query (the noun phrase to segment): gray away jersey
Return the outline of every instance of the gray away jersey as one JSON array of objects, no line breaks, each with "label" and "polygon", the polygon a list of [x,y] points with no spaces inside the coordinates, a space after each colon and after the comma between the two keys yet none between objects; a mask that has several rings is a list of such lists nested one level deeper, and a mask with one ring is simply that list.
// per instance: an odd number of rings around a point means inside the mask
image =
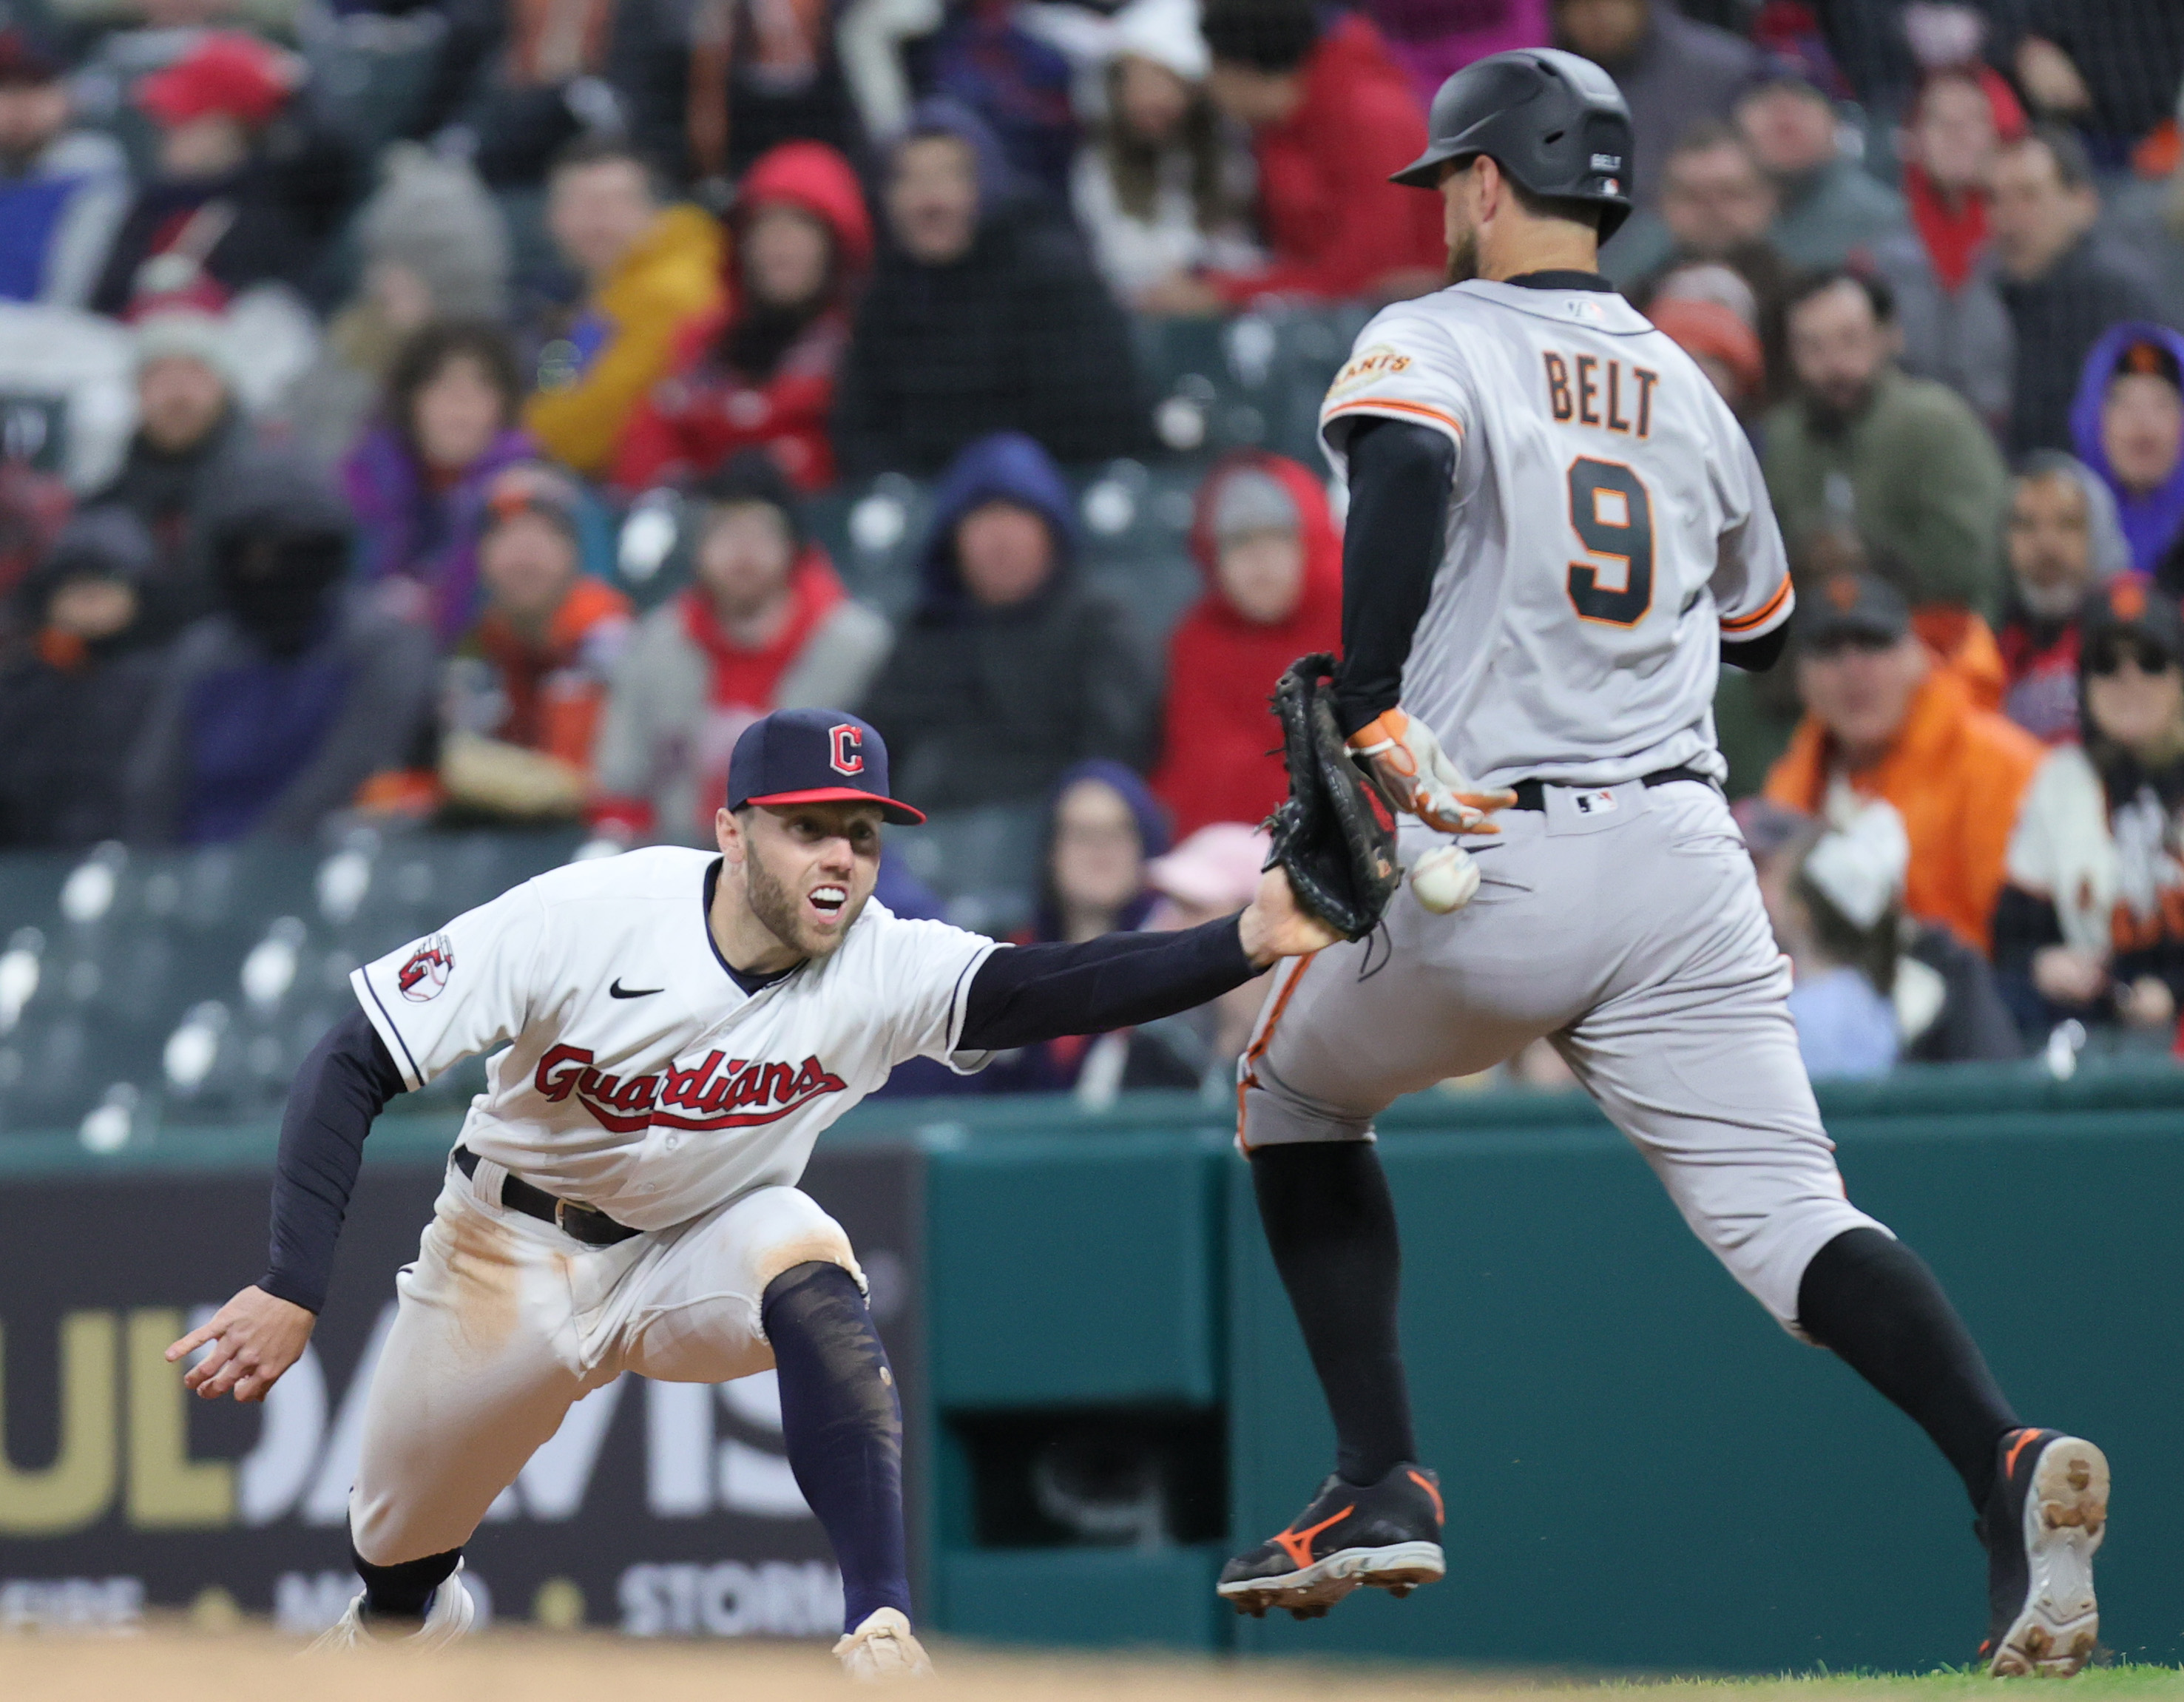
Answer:
[{"label": "gray away jersey", "polygon": [[1384,310],[1366,326],[1323,405],[1320,430],[1340,471],[1351,422],[1368,416],[1421,422],[1452,438],[1458,452],[1446,550],[1402,674],[1401,704],[1428,723],[1466,774],[1487,785],[1530,777],[1574,784],[1610,785],[1679,764],[1723,778],[1712,717],[1721,639],[1756,639],[1787,620],[1793,601],[1782,544],[1756,457],[1730,410],[1692,360],[1618,295],[1474,281]]}]

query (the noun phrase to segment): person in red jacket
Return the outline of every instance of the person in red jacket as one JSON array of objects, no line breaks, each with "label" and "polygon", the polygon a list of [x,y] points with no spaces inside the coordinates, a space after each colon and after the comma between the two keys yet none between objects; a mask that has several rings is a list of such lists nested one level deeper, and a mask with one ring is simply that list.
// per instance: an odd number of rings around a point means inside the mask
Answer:
[{"label": "person in red jacket", "polygon": [[1268,710],[1268,697],[1283,669],[1302,655],[1339,648],[1341,618],[1341,539],[1319,482],[1299,462],[1265,452],[1245,449],[1216,465],[1199,490],[1192,550],[1207,582],[1206,594],[1185,616],[1170,639],[1163,753],[1150,784],[1171,813],[1178,838],[1217,821],[1257,824],[1287,793],[1278,728]]},{"label": "person in red jacket", "polygon": [[1431,198],[1410,195],[1386,181],[1426,145],[1425,115],[1410,81],[1369,20],[1351,13],[1324,22],[1312,0],[1207,0],[1201,25],[1213,61],[1206,87],[1218,107],[1251,131],[1259,181],[1259,223],[1273,262],[1262,270],[1172,280],[1143,306],[1154,312],[1205,312],[1274,294],[1309,300],[1391,299],[1424,293],[1440,283],[1445,257],[1441,209]]},{"label": "person in red jacket", "polygon": [[812,490],[833,483],[835,463],[827,430],[838,365],[848,341],[850,299],[872,259],[873,232],[861,189],[849,161],[823,143],[796,140],[772,148],[754,163],[731,213],[727,302],[686,323],[679,333],[668,375],[638,406],[624,432],[614,466],[614,483],[626,491],[705,477],[744,448],[766,448],[800,490]]}]

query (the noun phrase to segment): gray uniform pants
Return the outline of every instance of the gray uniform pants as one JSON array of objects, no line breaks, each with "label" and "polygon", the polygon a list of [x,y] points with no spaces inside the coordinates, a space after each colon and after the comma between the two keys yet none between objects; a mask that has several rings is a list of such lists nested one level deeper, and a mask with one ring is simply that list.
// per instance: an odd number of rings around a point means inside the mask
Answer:
[{"label": "gray uniform pants", "polygon": [[1504,812],[1499,836],[1468,840],[1483,873],[1478,896],[1454,915],[1433,916],[1404,888],[1387,912],[1388,939],[1345,944],[1283,967],[1240,1069],[1240,1146],[1370,1139],[1373,1116],[1399,1096],[1497,1063],[1539,1036],[1547,1036],[1602,1109],[1640,1149],[1695,1232],[1778,1320],[1794,1330],[1799,1281],[1814,1253],[1847,1229],[1881,1226],[1849,1204],[1817,1112],[1786,1004],[1790,972],[1774,944],[1742,839],[1720,795],[1696,781],[1647,788],[1635,782],[1608,789],[1546,788],[1546,810]]}]

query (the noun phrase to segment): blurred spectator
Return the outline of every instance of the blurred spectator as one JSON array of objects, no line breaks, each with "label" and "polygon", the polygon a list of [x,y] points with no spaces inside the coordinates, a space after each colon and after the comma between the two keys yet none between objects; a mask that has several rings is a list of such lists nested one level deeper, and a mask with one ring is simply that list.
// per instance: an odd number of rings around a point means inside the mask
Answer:
[{"label": "blurred spectator", "polygon": [[620,591],[582,572],[579,494],[564,477],[542,466],[525,465],[505,469],[491,483],[477,551],[484,611],[448,665],[440,775],[450,806],[466,812],[515,820],[582,815],[589,799],[593,743],[616,663],[631,634],[630,605]]},{"label": "blurred spectator", "polygon": [[1009,165],[1045,198],[1065,198],[1078,134],[1070,101],[1071,65],[1064,53],[1024,26],[1022,7],[1010,0],[954,0],[939,31],[924,45],[919,55],[919,86],[929,94],[951,99],[978,115],[993,135]]},{"label": "blurred spectator", "polygon": [[355,233],[362,275],[356,293],[332,319],[321,353],[272,411],[288,439],[317,464],[332,466],[352,447],[383,388],[399,347],[407,338],[436,319],[500,319],[508,309],[509,243],[503,215],[467,164],[435,157],[413,144],[398,143],[382,158],[382,183],[357,216]]},{"label": "blurred spectator", "polygon": [[[1145,879],[1147,860],[1167,851],[1167,830],[1161,807],[1139,776],[1120,762],[1095,759],[1071,765],[1055,782],[1045,811],[1045,836],[1040,858],[1041,890],[1032,927],[1016,943],[1076,942],[1142,927],[1155,901]],[[1100,1051],[1101,1069],[1091,1097],[1103,1103],[1117,1088],[1196,1086],[1199,1075],[1162,1046],[1134,1046],[1128,1031],[1110,1036],[1104,1050],[1091,1035],[1069,1036],[1026,1048],[996,1060],[985,1074],[984,1091],[1002,1093],[1069,1091]]]},{"label": "blurred spectator", "polygon": [[1792,270],[1767,239],[1778,203],[1774,187],[1737,132],[1719,121],[1705,121],[1691,128],[1668,153],[1656,213],[1640,212],[1607,248],[1602,267],[1613,279],[1634,282],[1635,298],[1649,304],[1665,293],[1690,294],[1677,284],[1682,274],[1700,265],[1725,267],[1743,282],[1750,305],[1730,301],[1761,338],[1772,379],[1779,379],[1783,362],[1781,322],[1783,303],[1794,280]]},{"label": "blurred spectator", "polygon": [[345,595],[350,518],[337,497],[304,463],[260,453],[237,459],[210,501],[205,522],[208,553],[222,608],[187,630],[167,656],[156,697],[127,771],[131,839],[148,843],[215,844],[255,834],[308,839],[374,775],[408,766],[415,740],[430,719],[435,670],[430,636],[362,598]]},{"label": "blurred spectator", "polygon": [[1837,271],[1808,277],[1792,293],[1786,318],[1797,393],[1767,417],[1763,463],[1770,494],[1792,552],[1825,527],[1858,531],[1897,559],[1907,578],[1902,588],[1915,606],[1944,605],[1986,611],[1997,601],[1997,533],[2005,500],[2007,472],[1987,432],[1962,399],[1939,383],[1904,375],[1892,363],[1892,299],[1881,282]]},{"label": "blurred spectator", "polygon": [[496,323],[474,320],[439,321],[425,326],[404,342],[390,370],[384,416],[343,464],[343,480],[361,531],[360,554],[364,575],[397,594],[400,611],[425,622],[449,646],[468,630],[477,614],[476,545],[488,487],[503,468],[536,457],[536,447],[515,424],[521,392],[515,356],[507,336]]},{"label": "blurred spectator", "polygon": [[849,599],[823,550],[805,535],[796,499],[777,462],[761,450],[744,450],[699,487],[691,501],[694,584],[645,617],[616,673],[594,758],[600,797],[593,813],[604,824],[629,836],[710,846],[734,741],[750,722],[777,709],[825,706],[858,710],[891,642],[889,624],[879,614]]},{"label": "blurred spectator", "polygon": [[1989,268],[1976,265],[1987,247],[1987,185],[1997,147],[2022,135],[2025,119],[2008,85],[1984,66],[1953,68],[1936,73],[1923,84],[1903,131],[1903,186],[1912,226],[1876,241],[1872,257],[1895,293],[1906,370],[1949,384],[1998,432],[2008,429],[2014,341],[2008,316]]},{"label": "blurred spectator", "polygon": [[1259,263],[1245,218],[1251,200],[1251,161],[1236,147],[1204,86],[1211,61],[1197,24],[1197,0],[1134,0],[1117,14],[1104,77],[1104,119],[1075,163],[1072,205],[1097,263],[1115,294],[1128,302],[1168,280],[1202,271],[1245,271]]},{"label": "blurred spectator", "polygon": [[744,180],[731,212],[726,301],[681,326],[676,336],[668,372],[635,407],[616,455],[615,483],[626,490],[708,475],[740,451],[755,445],[767,449],[802,488],[815,489],[833,483],[834,460],[827,428],[855,293],[872,263],[873,237],[861,187],[846,159],[820,142],[791,142],[760,158]]},{"label": "blurred spectator", "polygon": [[[1253,901],[1271,845],[1263,829],[1233,821],[1203,826],[1146,866],[1146,884],[1160,898],[1146,924],[1151,929],[1188,929],[1234,913]],[[1265,998],[1268,976],[1262,975],[1223,995],[1207,1006],[1139,1028],[1130,1035],[1133,1052],[1158,1046],[1195,1072],[1201,1095],[1216,1102],[1233,1102],[1236,1062],[1247,1047]],[[1091,1075],[1095,1066],[1089,1060],[1084,1074]]]},{"label": "blurred spectator", "polygon": [[1428,105],[1446,78],[1466,65],[1496,53],[1546,44],[1550,34],[1548,0],[1474,0],[1474,3],[1451,7],[1444,0],[1367,0],[1363,8],[1386,37],[1390,53],[1409,74],[1421,103]]},{"label": "blurred spectator", "polygon": [[2006,533],[2010,579],[1997,637],[2005,669],[2004,713],[2051,745],[2079,737],[2079,615],[2086,595],[2131,568],[2109,488],[2081,462],[2058,451],[2037,451],[2025,459],[2014,483]]},{"label": "blurred spectator", "polygon": [[217,312],[240,290],[270,281],[307,288],[317,255],[315,224],[339,217],[341,195],[332,207],[312,208],[304,198],[321,196],[326,186],[317,161],[294,176],[277,165],[267,147],[268,132],[289,102],[301,73],[293,57],[244,34],[214,31],[175,63],[141,81],[135,98],[159,131],[154,176],[136,190],[90,300],[97,311],[120,315],[177,304]]},{"label": "blurred spectator", "polygon": [[1552,0],[1554,44],[1595,61],[1612,74],[1631,109],[1635,146],[1629,176],[1631,193],[1641,208],[1653,208],[1661,196],[1667,153],[1685,130],[1703,120],[1727,118],[1737,92],[1761,64],[1758,51],[1740,36],[1684,17],[1671,0]]},{"label": "blurred spectator", "polygon": [[1212,60],[1207,90],[1226,115],[1251,130],[1258,179],[1257,219],[1271,260],[1264,269],[1174,278],[1140,294],[1139,306],[1154,313],[1211,312],[1267,294],[1325,301],[1418,294],[1440,284],[1445,260],[1440,206],[1385,181],[1425,148],[1425,112],[1371,22],[1356,14],[1323,14],[1308,0],[1206,0],[1201,26]]},{"label": "blurred spectator", "polygon": [[251,439],[250,429],[231,393],[231,348],[219,321],[199,312],[164,311],[143,321],[135,331],[138,422],[122,466],[112,480],[86,499],[88,506],[114,505],[127,509],[150,531],[158,552],[158,566],[141,583],[142,621],[148,635],[163,637],[212,610],[214,595],[203,557],[202,523],[206,504]]},{"label": "blurred spectator", "polygon": [[1905,227],[1903,200],[1843,151],[1836,104],[1827,93],[1786,61],[1738,95],[1734,120],[1761,168],[1775,185],[1780,206],[1769,234],[1773,246],[1792,265],[1806,267],[1840,266],[1854,255],[1869,256],[1883,238]]},{"label": "blurred spectator", "polygon": [[812,142],[849,152],[859,142],[858,126],[836,53],[836,0],[699,0],[689,11],[691,38],[686,127],[692,180],[709,191],[739,181],[765,154],[790,142]]},{"label": "blurred spectator", "polygon": [[1022,430],[1062,460],[1093,460],[1131,451],[1147,435],[1126,322],[1070,230],[1015,189],[991,137],[975,115],[952,101],[928,101],[890,156],[884,200],[889,238],[857,310],[852,341],[840,374],[833,434],[837,462],[845,477],[863,477],[887,468],[930,476],[972,443],[1000,430]]},{"label": "blurred spectator", "polygon": [[1765,394],[1766,367],[1759,337],[1734,310],[1717,301],[1666,296],[1650,302],[1646,312],[1652,323],[1692,357],[1718,392],[1747,427]]},{"label": "blurred spectator", "polygon": [[142,589],[158,564],[153,541],[140,522],[124,509],[89,510],[71,522],[20,592],[33,642],[0,672],[0,847],[83,846],[127,834],[122,777],[159,677],[159,654],[143,642]]},{"label": "blurred spectator", "polygon": [[864,710],[888,741],[903,787],[936,811],[1034,800],[1072,762],[1099,756],[1141,766],[1158,693],[1127,610],[1117,600],[1082,583],[1075,560],[1078,545],[1070,492],[1039,445],[1017,433],[999,433],[967,449],[939,487],[921,561],[922,594]]},{"label": "blurred spectator", "polygon": [[677,330],[691,317],[715,310],[722,300],[722,237],[717,222],[694,205],[659,206],[646,163],[621,141],[591,139],[574,143],[555,163],[549,179],[548,223],[560,254],[584,280],[585,296],[572,321],[539,352],[535,390],[523,409],[526,429],[555,459],[586,475],[604,473],[634,410],[669,366]]},{"label": "blurred spectator", "polygon": [[2159,325],[2129,321],[2109,330],[2088,353],[2071,413],[2071,432],[2077,457],[2104,480],[2114,495],[2118,516],[2137,572],[2156,577],[2172,598],[2184,591],[2184,335]]},{"label": "blurred spectator", "polygon": [[115,139],[98,131],[74,126],[74,102],[62,61],[20,29],[0,31],[0,299],[81,307],[92,293],[130,199],[126,157]]},{"label": "blurred spectator", "polygon": [[1787,751],[1769,773],[1764,795],[1774,802],[1841,824],[1860,800],[1884,797],[1902,816],[1910,847],[1903,903],[1912,917],[1950,927],[1966,942],[1986,951],[2004,855],[2020,804],[2043,753],[2038,740],[2001,716],[1975,708],[1959,675],[1936,665],[1932,654],[1912,630],[1909,609],[1896,589],[1870,576],[1830,579],[1804,600],[1798,617],[1797,681],[1807,710]]},{"label": "blurred spectator", "polygon": [[2175,115],[2180,83],[2184,83],[2184,10],[2142,0],[2030,0],[2014,66],[2031,99],[2042,112],[2078,125],[2097,145],[2105,165],[2120,167],[2148,132]]},{"label": "blurred spectator", "polygon": [[1243,451],[1217,466],[1200,488],[1190,548],[1207,588],[1169,639],[1162,758],[1150,781],[1180,835],[1215,822],[1257,823],[1287,795],[1285,771],[1266,706],[1276,679],[1299,656],[1340,647],[1342,542],[1318,479],[1297,462],[1260,451]]},{"label": "blurred spectator", "polygon": [[1991,172],[1989,219],[1999,290],[2011,318],[2016,347],[2008,447],[2011,454],[2070,447],[2069,410],[2086,355],[2101,334],[2119,321],[2159,319],[2153,291],[2120,256],[2110,252],[2092,232],[2101,207],[2084,148],[2073,135],[2043,126],[1999,150]]},{"label": "blurred spectator", "polygon": [[2178,810],[2184,806],[2184,628],[2173,602],[2135,578],[2120,578],[2089,597],[2081,615],[2084,743],[2055,751],[2036,778],[2008,849],[2008,879],[1996,913],[1996,961],[2024,1024],[2036,1036],[2064,1017],[2161,1033],[2173,1030],[2184,983],[2184,867],[2178,862]]}]

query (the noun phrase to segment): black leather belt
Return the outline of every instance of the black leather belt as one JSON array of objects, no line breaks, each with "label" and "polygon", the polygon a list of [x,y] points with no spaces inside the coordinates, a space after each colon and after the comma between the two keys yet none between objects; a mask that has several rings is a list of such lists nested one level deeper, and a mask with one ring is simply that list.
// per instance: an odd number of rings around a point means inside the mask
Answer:
[{"label": "black leather belt", "polygon": [[[573,1238],[592,1246],[613,1246],[644,1232],[617,1222],[594,1208],[558,1198],[510,1174],[504,1178],[499,1197],[504,1206],[550,1223]],[[473,1177],[480,1162],[479,1155],[460,1144],[454,1149],[454,1162],[466,1178]]]},{"label": "black leather belt", "polygon": [[[1691,781],[1719,789],[1717,782],[1710,776],[1682,764],[1641,776],[1642,785],[1650,788],[1677,782]],[[1511,789],[1516,795],[1516,802],[1510,807],[1531,811],[1543,811],[1546,783],[1537,778],[1528,778],[1518,781]]]}]

